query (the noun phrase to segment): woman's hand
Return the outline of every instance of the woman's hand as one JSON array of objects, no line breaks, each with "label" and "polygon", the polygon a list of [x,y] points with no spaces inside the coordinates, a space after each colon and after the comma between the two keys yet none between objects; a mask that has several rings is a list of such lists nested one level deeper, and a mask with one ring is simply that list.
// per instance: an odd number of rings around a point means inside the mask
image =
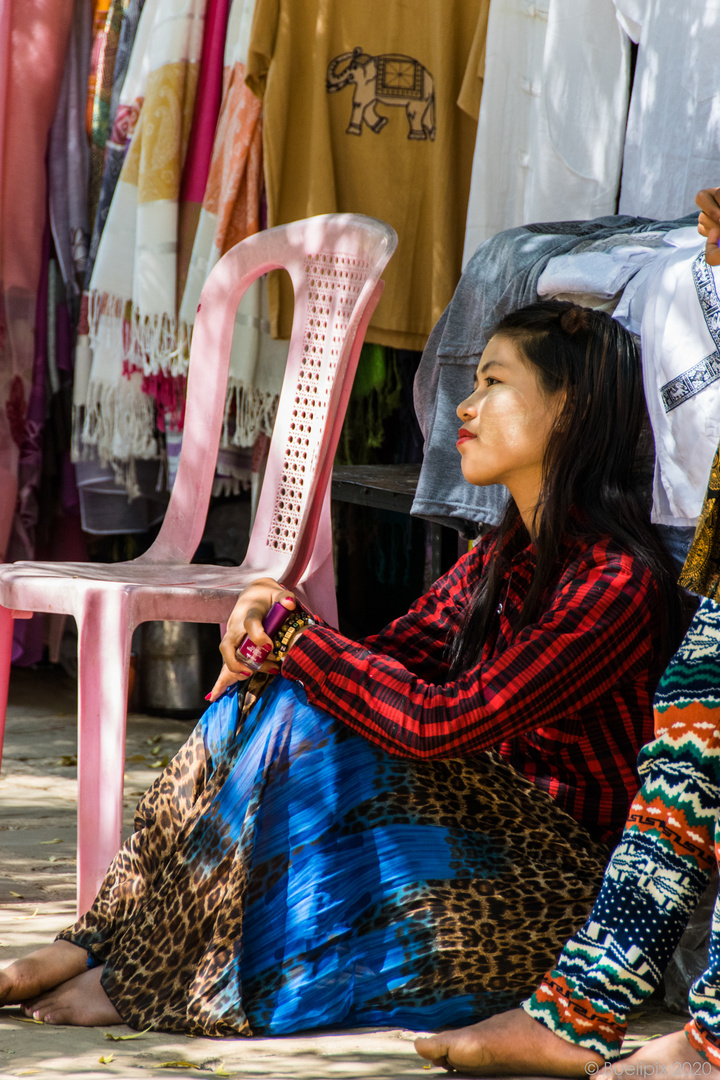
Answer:
[{"label": "woman's hand", "polygon": [[[228,621],[226,632],[220,645],[220,651],[224,662],[222,670],[207,699],[213,703],[231,684],[248,678],[255,672],[236,659],[236,651],[246,633],[257,646],[271,644],[271,640],[262,627],[263,620],[274,603],[281,602],[291,612],[297,604],[292,593],[274,579],[262,578],[255,581],[242,591]],[[278,664],[269,659],[262,666],[261,670],[274,673],[279,670]]]},{"label": "woman's hand", "polygon": [[698,232],[707,239],[705,252],[706,262],[712,266],[720,265],[720,188],[704,189],[697,194],[695,200],[701,211],[698,223]]}]

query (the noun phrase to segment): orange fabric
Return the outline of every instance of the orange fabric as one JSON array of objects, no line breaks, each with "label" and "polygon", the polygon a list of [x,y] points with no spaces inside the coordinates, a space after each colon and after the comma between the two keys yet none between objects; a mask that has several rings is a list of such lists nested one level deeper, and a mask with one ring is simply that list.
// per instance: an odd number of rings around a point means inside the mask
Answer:
[{"label": "orange fabric", "polygon": [[712,1041],[705,1029],[693,1019],[685,1027],[685,1033],[691,1045],[695,1050],[706,1058],[709,1063],[720,1068],[720,1047],[713,1039]]},{"label": "orange fabric", "polygon": [[241,240],[260,229],[260,198],[262,186],[262,146],[261,103],[245,84],[245,67],[239,62],[225,72],[223,99],[203,207],[218,218],[214,244],[224,253]]}]

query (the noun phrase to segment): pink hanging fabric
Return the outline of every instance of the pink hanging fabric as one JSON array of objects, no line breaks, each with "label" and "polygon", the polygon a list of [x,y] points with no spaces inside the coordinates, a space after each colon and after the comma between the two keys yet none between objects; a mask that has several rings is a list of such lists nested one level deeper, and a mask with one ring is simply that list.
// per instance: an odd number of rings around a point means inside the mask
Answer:
[{"label": "pink hanging fabric", "polygon": [[[181,185],[178,218],[178,251],[176,286],[177,308],[181,304],[209,173],[216,127],[222,99],[224,53],[229,11],[229,0],[207,0],[205,24],[194,114]],[[185,376],[162,371],[143,380],[143,391],[156,398],[158,427],[170,436],[183,428]]]},{"label": "pink hanging fabric", "polygon": [[216,128],[222,100],[224,52],[230,0],[208,0],[195,110],[183,175],[180,199],[178,237],[177,302],[179,307],[182,299],[195,237],[209,174]]},{"label": "pink hanging fabric", "polygon": [[73,13],[72,0],[0,0],[0,220],[0,557],[4,557],[16,504],[19,452],[26,433],[26,417],[32,380],[35,343],[35,313],[47,209],[45,153],[60,89],[66,46]]}]

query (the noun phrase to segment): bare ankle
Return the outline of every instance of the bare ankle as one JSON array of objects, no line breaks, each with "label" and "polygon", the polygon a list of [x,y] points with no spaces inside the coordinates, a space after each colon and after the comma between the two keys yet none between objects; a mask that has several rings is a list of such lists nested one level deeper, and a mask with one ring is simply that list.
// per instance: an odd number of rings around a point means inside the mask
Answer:
[{"label": "bare ankle", "polygon": [[0,1004],[14,1004],[32,997],[65,981],[87,969],[87,951],[67,941],[60,939],[10,964],[0,975]]}]

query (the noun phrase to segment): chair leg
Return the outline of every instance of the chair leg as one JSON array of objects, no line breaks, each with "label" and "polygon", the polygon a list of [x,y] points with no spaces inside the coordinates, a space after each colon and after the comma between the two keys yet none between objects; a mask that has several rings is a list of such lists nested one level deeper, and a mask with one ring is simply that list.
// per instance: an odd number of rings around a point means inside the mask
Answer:
[{"label": "chair leg", "polygon": [[0,606],[0,766],[2,761],[2,753],[7,706],[12,651],[13,629],[14,622],[13,612],[9,609]]},{"label": "chair leg", "polygon": [[67,615],[58,613],[52,613],[47,616],[46,635],[46,642],[48,646],[48,656],[51,663],[58,663],[60,654],[62,640],[67,620]]},{"label": "chair leg", "polygon": [[92,596],[78,625],[78,915],[83,914],[92,904],[110,863],[120,847],[122,830],[122,808],[127,697],[130,650],[130,627],[126,603],[122,594],[113,592]]}]

